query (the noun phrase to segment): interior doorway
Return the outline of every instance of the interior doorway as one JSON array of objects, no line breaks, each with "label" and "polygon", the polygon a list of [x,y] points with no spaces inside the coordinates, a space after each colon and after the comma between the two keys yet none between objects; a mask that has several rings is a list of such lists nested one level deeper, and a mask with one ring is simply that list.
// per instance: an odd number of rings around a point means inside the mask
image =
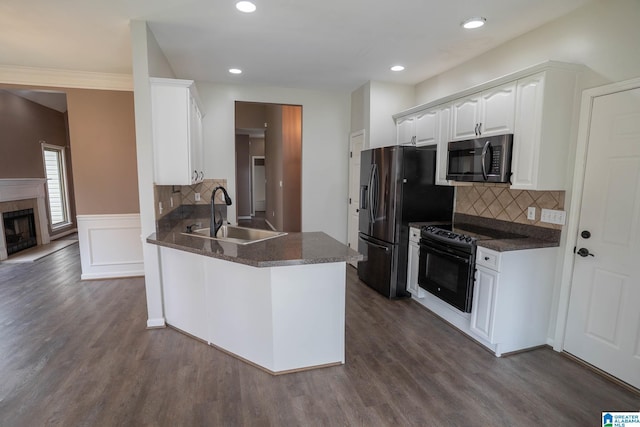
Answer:
[{"label": "interior doorway", "polygon": [[266,228],[280,231],[295,232],[301,231],[301,211],[302,113],[302,106],[296,105],[261,103],[236,101],[235,108],[236,152],[236,210],[239,225],[260,228],[263,223]]}]

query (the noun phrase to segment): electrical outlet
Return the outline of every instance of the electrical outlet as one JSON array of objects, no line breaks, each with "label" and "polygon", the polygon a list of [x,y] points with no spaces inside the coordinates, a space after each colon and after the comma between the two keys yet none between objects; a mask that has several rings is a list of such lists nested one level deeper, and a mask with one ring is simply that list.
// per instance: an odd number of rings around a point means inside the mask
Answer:
[{"label": "electrical outlet", "polygon": [[163,207],[162,202],[159,202],[159,212],[161,215],[163,211]]},{"label": "electrical outlet", "polygon": [[195,200],[196,202],[201,200],[201,196],[199,192],[198,194],[196,191],[195,196]]},{"label": "electrical outlet", "polygon": [[536,208],[534,207],[528,207],[527,215],[527,219],[530,220],[535,220],[536,210]]},{"label": "electrical outlet", "polygon": [[170,197],[170,207],[173,207],[174,205],[173,199],[174,198]]},{"label": "electrical outlet", "polygon": [[541,217],[541,221],[554,224],[563,225],[565,224],[566,216],[566,212],[564,211],[558,210],[542,209]]}]

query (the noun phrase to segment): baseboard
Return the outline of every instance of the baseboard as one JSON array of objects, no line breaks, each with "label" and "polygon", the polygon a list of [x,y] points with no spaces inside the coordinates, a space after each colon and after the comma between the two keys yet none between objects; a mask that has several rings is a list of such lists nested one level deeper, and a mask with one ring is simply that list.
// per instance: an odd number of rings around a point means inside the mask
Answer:
[{"label": "baseboard", "polygon": [[165,319],[163,318],[155,318],[151,319],[147,319],[147,329],[165,328],[166,326]]},{"label": "baseboard", "polygon": [[78,215],[77,219],[82,273],[81,280],[91,280],[144,276],[144,267],[141,234],[140,214],[117,214],[115,215]]},{"label": "baseboard", "polygon": [[55,235],[50,235],[50,240],[53,241],[58,239],[77,232],[78,230],[77,228],[73,228],[60,233]]},{"label": "baseboard", "polygon": [[275,227],[266,219],[265,218],[265,222],[273,231],[277,231]]}]

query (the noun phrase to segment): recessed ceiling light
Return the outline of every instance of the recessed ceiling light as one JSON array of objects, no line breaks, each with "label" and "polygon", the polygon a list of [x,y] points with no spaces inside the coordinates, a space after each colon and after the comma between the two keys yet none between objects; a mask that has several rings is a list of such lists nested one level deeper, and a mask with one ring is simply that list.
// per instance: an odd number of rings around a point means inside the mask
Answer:
[{"label": "recessed ceiling light", "polygon": [[230,70],[229,68],[229,73],[234,74],[241,74],[242,72],[242,70],[237,68],[231,68]]},{"label": "recessed ceiling light", "polygon": [[473,29],[481,27],[486,24],[486,18],[480,17],[475,17],[468,19],[461,23],[462,27],[466,29]]},{"label": "recessed ceiling light", "polygon": [[236,7],[239,11],[247,13],[251,13],[255,11],[257,9],[256,8],[255,4],[249,1],[238,1],[240,2],[236,3]]},{"label": "recessed ceiling light", "polygon": [[400,65],[396,65],[391,67],[391,70],[394,71],[399,72],[397,71],[402,71],[406,68],[404,66]]}]

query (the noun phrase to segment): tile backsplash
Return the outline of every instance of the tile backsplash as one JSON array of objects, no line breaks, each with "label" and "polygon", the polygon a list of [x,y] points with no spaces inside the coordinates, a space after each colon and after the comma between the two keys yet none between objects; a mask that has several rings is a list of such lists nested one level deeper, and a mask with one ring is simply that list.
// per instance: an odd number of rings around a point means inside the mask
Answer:
[{"label": "tile backsplash", "polygon": [[[545,191],[511,190],[508,185],[498,184],[475,184],[471,186],[459,186],[456,190],[456,203],[455,212],[464,214],[496,219],[518,223],[526,224],[561,230],[562,226],[540,221],[541,209],[564,210],[565,191]],[[527,219],[528,207],[536,207],[536,220]]]},{"label": "tile backsplash", "polygon": [[[155,193],[154,195],[155,199],[156,220],[162,218],[182,205],[208,205],[211,200],[211,195],[212,191],[216,186],[221,185],[226,188],[227,184],[226,179],[205,179],[202,183],[186,186],[175,186],[157,185],[154,187]],[[216,194],[216,204],[224,204],[224,199],[221,191]],[[196,201],[196,193],[200,193],[200,200]],[[160,212],[160,202],[162,205],[162,212]]]}]

